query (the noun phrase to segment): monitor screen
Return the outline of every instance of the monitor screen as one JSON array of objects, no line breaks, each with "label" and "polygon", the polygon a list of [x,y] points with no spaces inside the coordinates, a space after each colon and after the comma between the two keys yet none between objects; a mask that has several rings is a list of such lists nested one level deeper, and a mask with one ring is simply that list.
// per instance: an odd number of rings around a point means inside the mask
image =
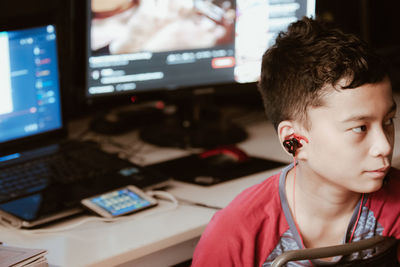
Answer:
[{"label": "monitor screen", "polygon": [[89,0],[88,26],[88,67],[86,93],[86,98],[107,97],[114,95],[133,94],[152,91],[211,86],[234,83],[252,83],[258,81],[262,55],[268,47],[274,43],[275,38],[279,31],[286,29],[288,24],[302,17],[315,15],[315,0],[164,0]]},{"label": "monitor screen", "polygon": [[62,128],[62,119],[60,97],[60,92],[56,30],[54,25],[46,25],[38,27],[28,27],[17,29],[0,31],[0,143],[2,144],[6,142],[36,135],[57,130]]}]

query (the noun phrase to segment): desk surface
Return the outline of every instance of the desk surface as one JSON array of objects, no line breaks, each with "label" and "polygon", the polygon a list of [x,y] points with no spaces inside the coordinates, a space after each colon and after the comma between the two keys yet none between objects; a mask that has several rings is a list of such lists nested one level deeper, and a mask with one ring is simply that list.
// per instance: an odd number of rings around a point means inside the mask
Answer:
[{"label": "desk surface", "polygon": [[[51,266],[116,266],[134,262],[141,263],[134,266],[168,266],[190,258],[195,243],[184,253],[176,254],[166,253],[165,259],[160,257],[158,264],[151,264],[142,259],[157,258],[168,248],[176,247],[190,240],[197,240],[217,209],[201,207],[192,204],[197,203],[218,207],[224,207],[239,193],[246,188],[267,178],[279,169],[275,169],[212,186],[204,187],[176,181],[169,181],[170,188],[168,191],[181,201],[177,207],[170,202],[162,200],[157,207],[132,215],[111,223],[99,221],[86,221],[96,217],[80,216],[43,228],[45,230],[66,227],[73,227],[68,230],[51,233],[43,233],[11,229],[0,226],[1,241],[9,245],[25,247],[48,249],[47,257]],[[237,145],[251,155],[287,162],[291,160],[282,150],[272,126],[264,120],[257,120],[246,125],[249,135],[249,139]],[[111,151],[117,148],[113,144],[116,140],[130,151],[122,153],[137,164],[146,165],[169,159],[186,155],[193,151],[165,148],[158,148],[147,144],[137,147],[138,137],[133,133],[113,138],[95,136],[90,138],[106,138],[108,142],[103,142],[105,149]],[[398,166],[400,162],[398,153],[395,148],[394,165]],[[78,135],[81,123],[77,122],[73,127]]]},{"label": "desk surface", "polygon": [[[242,190],[265,179],[276,170],[257,174],[223,183],[214,186],[204,187],[176,181],[169,181],[169,192],[181,201],[177,207],[170,202],[162,200],[157,207],[108,223],[99,220],[92,216],[83,215],[65,220],[37,230],[21,230],[11,229],[0,226],[1,241],[8,245],[32,248],[42,248],[48,250],[47,258],[51,266],[114,266],[142,259],[149,255],[157,255],[162,251],[191,240],[197,241],[216,209],[197,206],[192,203],[198,203],[215,207],[224,207]],[[116,137],[108,137],[88,134],[88,138],[102,143],[105,150],[112,152],[121,151],[121,146],[127,149],[120,154],[137,164],[146,165],[177,157],[183,156],[196,151],[185,151],[180,149],[160,148],[143,143],[136,149],[137,142],[140,142],[136,132]],[[277,138],[264,138],[274,134],[272,127],[261,117],[261,122],[247,124],[249,139],[237,145],[252,155],[262,157],[266,151],[271,151],[272,159],[290,161],[283,151],[277,154],[281,150]],[[190,259],[195,244],[194,242],[184,256],[168,259],[160,259],[159,266],[166,266]],[[77,121],[70,125],[76,135],[85,130],[85,122]],[[141,266],[150,266],[146,261],[141,261]],[[115,141],[120,145],[115,147]],[[60,231],[56,229],[66,229]]]},{"label": "desk surface", "polygon": [[[47,257],[51,265],[58,266],[113,266],[134,260],[189,240],[199,237],[216,210],[188,204],[184,201],[176,207],[171,202],[161,201],[158,207],[141,212],[111,223],[92,221],[82,224],[69,230],[51,233],[42,233],[33,231],[8,229],[1,227],[0,234],[2,241],[9,245],[27,247],[48,249]],[[172,193],[180,198],[186,198],[192,201],[217,206],[225,206],[239,191],[266,178],[269,174],[264,173],[222,184],[207,189],[179,182],[172,182]],[[54,228],[68,227],[87,220],[89,216],[80,216],[42,229],[48,230]],[[206,196],[206,201],[202,201]]]}]

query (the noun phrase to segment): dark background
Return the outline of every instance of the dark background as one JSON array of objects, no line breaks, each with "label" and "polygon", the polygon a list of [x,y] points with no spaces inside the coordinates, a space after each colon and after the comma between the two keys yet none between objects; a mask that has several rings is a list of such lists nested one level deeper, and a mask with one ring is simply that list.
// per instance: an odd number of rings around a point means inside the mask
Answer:
[{"label": "dark background", "polygon": [[[7,0],[0,3],[0,27],[10,21],[24,20],[31,21],[40,17],[52,19],[58,26],[61,55],[61,70],[66,98],[66,118],[79,116],[85,113],[86,106],[82,98],[84,87],[85,70],[84,65],[86,45],[85,46],[86,0]],[[400,0],[317,0],[316,10],[317,16],[331,23],[338,25],[346,31],[358,34],[387,59],[391,68],[393,87],[396,91],[400,91],[400,40],[399,36]],[[250,85],[246,92],[256,92],[255,85]]]}]

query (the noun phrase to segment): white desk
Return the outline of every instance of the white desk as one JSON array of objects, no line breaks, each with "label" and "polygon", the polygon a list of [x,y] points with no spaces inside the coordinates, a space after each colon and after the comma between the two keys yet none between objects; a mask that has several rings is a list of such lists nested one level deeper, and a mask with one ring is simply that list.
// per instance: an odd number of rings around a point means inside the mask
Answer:
[{"label": "white desk", "polygon": [[[87,222],[70,230],[54,233],[32,233],[0,227],[0,236],[2,241],[9,245],[36,248],[43,248],[48,250],[47,258],[51,266],[149,266],[153,267],[162,266],[169,266],[190,259],[197,241],[216,210],[182,203],[175,209],[170,202],[162,201],[158,207],[135,214],[117,222],[107,223],[96,221]],[[175,181],[170,181],[171,189],[168,191],[178,198],[213,206],[224,207],[240,192],[244,189],[263,180],[278,170],[275,169],[209,187],[203,187]],[[252,155],[288,162],[291,160],[282,150],[271,125],[263,120],[246,125],[249,133],[249,139],[237,145]],[[150,145],[140,147],[141,157],[136,156],[131,160],[144,164],[148,164],[187,154],[188,152],[177,149],[157,148]],[[117,140],[131,147],[137,141],[137,136],[131,135],[118,136]],[[55,227],[71,226],[89,217],[81,216],[50,226]],[[398,154],[395,149],[394,163],[400,163]],[[112,146],[107,149],[113,150]]]}]

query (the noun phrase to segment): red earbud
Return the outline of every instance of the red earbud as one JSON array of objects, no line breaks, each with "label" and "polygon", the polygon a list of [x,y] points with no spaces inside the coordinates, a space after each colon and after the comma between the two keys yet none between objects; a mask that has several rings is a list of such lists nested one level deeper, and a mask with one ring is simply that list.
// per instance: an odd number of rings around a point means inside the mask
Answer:
[{"label": "red earbud", "polygon": [[307,138],[306,137],[295,134],[293,134],[289,136],[283,141],[283,145],[289,153],[291,153],[294,158],[296,154],[296,150],[301,147],[302,147],[300,140],[304,140],[307,144],[309,142]]}]

